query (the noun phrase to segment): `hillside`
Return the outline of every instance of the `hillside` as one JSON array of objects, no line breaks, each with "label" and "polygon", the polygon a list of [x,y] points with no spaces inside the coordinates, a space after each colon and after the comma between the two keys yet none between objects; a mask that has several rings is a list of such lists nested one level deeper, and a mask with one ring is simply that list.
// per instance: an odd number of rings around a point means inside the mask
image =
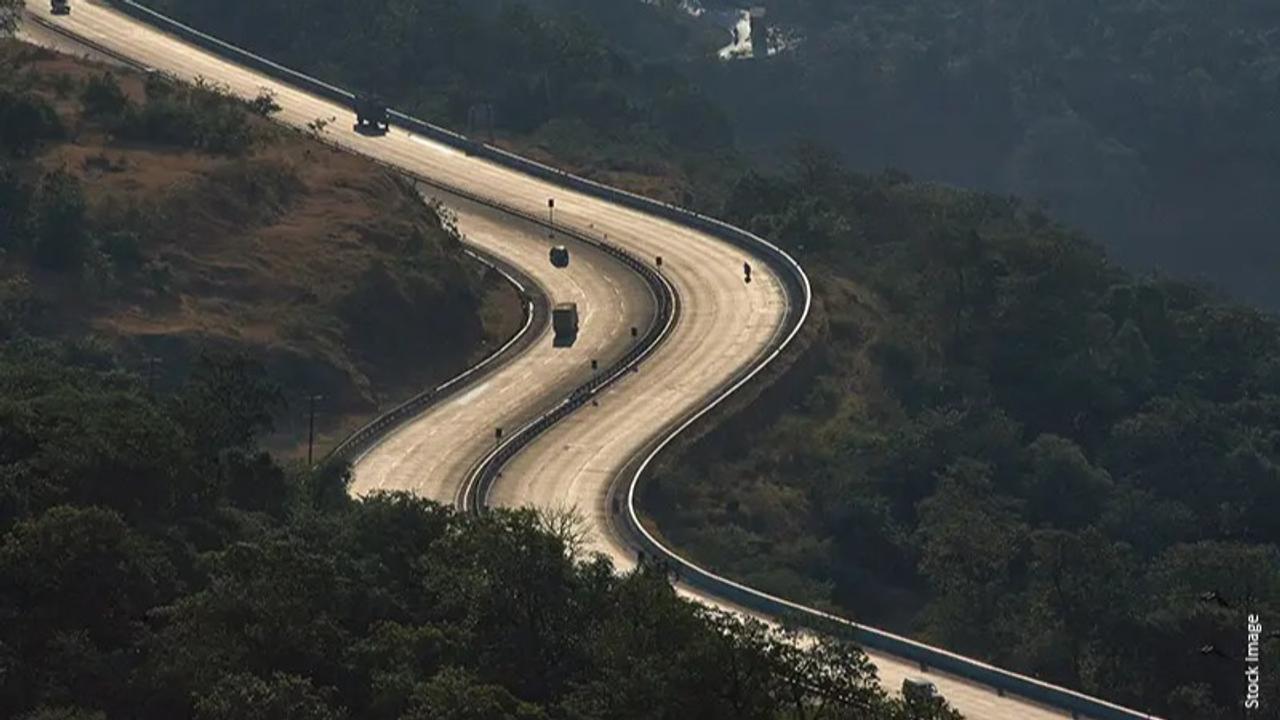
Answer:
[{"label": "hillside", "polygon": [[810,270],[826,317],[816,363],[797,394],[752,408],[745,432],[698,448],[660,470],[644,503],[663,532],[696,558],[759,587],[840,610],[854,617],[1164,716],[1224,720],[1238,715],[1240,684],[1233,664],[1195,651],[1209,644],[1229,656],[1242,638],[1245,611],[1271,616],[1280,603],[1280,319],[1165,278],[1133,276],[1108,262],[1102,250],[1018,200],[912,182],[900,175],[863,176],[847,172],[819,154],[800,154],[787,176],[747,176],[736,186],[725,214],[737,223],[785,243]]},{"label": "hillside", "polygon": [[6,212],[0,230],[0,334],[95,338],[113,349],[128,366],[145,370],[161,393],[203,353],[245,353],[261,360],[282,385],[285,403],[272,444],[285,449],[305,441],[305,396],[321,394],[320,424],[325,436],[337,436],[380,408],[450,374],[513,333],[520,319],[515,293],[462,256],[459,244],[439,212],[424,205],[412,187],[374,165],[269,122],[270,97],[248,104],[225,97],[215,88],[186,86],[75,60],[14,42],[0,43],[0,64],[17,70],[0,78],[0,192]]},{"label": "hillside", "polygon": [[161,399],[146,391],[146,382],[81,344],[20,341],[0,345],[0,619],[0,707],[14,720],[658,720],[959,720],[950,710],[886,699],[864,655],[837,642],[804,643],[679,600],[660,566],[618,577],[604,560],[575,556],[571,540],[529,511],[468,516],[404,494],[350,499],[346,467],[288,470],[255,446],[273,401],[269,376],[251,363],[205,361]]}]

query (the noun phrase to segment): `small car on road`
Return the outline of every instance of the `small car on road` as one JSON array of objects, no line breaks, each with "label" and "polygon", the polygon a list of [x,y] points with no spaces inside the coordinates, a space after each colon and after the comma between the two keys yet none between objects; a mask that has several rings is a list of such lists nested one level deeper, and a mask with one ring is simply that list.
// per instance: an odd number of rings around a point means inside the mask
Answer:
[{"label": "small car on road", "polygon": [[569,262],[569,253],[566,247],[562,245],[558,245],[551,248],[550,253],[550,261],[552,265],[558,268],[564,268],[568,266]]}]

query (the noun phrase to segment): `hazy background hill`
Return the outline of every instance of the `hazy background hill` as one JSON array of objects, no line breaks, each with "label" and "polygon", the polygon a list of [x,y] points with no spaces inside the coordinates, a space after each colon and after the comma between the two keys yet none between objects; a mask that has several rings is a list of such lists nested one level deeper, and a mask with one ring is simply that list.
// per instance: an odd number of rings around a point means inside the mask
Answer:
[{"label": "hazy background hill", "polygon": [[807,137],[835,149],[856,169],[899,168],[918,176],[1044,200],[1054,214],[1104,241],[1114,256],[1137,269],[1160,268],[1174,274],[1208,279],[1239,298],[1280,308],[1280,131],[1280,5],[1259,1],[1083,2],[1079,0],[776,0],[768,3],[771,21],[801,42],[764,63],[698,63],[691,72],[729,114],[742,151],[770,159],[796,137]]},{"label": "hazy background hill", "polygon": [[[900,169],[919,177],[1042,200],[1053,214],[1101,239],[1126,265],[1210,281],[1239,299],[1280,308],[1280,152],[1280,8],[1255,0],[1201,1],[957,0],[775,0],[767,3],[770,23],[789,48],[762,62],[719,62],[714,51],[731,40],[723,12],[691,13],[689,3],[672,0],[482,0],[478,2],[383,0],[369,2],[156,0],[155,5],[294,64],[359,87],[380,90],[417,113],[462,128],[474,103],[493,103],[499,132],[590,171],[624,180],[666,175],[677,182],[650,182],[649,192],[697,202],[716,193],[712,176],[726,164],[722,152],[734,147],[751,160],[775,166],[800,137],[831,148],[856,170]],[[706,9],[733,8],[733,3],[704,1]]]}]

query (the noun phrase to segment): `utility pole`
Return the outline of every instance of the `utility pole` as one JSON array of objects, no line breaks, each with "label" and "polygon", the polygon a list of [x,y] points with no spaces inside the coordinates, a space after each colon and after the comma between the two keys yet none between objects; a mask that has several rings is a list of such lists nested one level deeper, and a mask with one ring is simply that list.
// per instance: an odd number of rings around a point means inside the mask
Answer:
[{"label": "utility pole", "polygon": [[313,459],[315,428],[316,402],[323,399],[323,395],[313,394],[308,397],[309,405],[309,422],[308,445],[308,467],[314,466]]}]

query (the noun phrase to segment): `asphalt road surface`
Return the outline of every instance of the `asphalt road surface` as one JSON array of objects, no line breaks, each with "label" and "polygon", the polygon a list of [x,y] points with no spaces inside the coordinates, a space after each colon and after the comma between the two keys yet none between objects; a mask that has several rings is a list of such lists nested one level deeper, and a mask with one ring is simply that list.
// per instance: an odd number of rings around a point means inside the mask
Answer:
[{"label": "asphalt road surface", "polygon": [[[141,64],[184,78],[213,80],[246,97],[270,87],[282,109],[276,118],[301,129],[314,120],[329,120],[320,135],[329,142],[479,197],[489,198],[534,216],[546,212],[548,198],[556,198],[556,224],[607,239],[645,258],[664,257],[663,271],[679,295],[682,314],[667,341],[633,374],[603,393],[598,408],[588,405],[543,435],[509,464],[488,498],[495,505],[575,506],[591,520],[594,548],[611,556],[621,570],[633,566],[635,553],[611,532],[605,493],[621,469],[663,430],[695,410],[718,389],[761,356],[782,330],[787,299],[779,278],[761,261],[711,236],[526,176],[398,129],[381,138],[354,134],[350,110],[223,60],[95,2],[76,0],[70,17],[50,18],[47,3],[28,0],[28,11]],[[601,367],[625,350],[631,324],[643,326],[652,312],[652,298],[634,275],[601,254],[572,245],[573,260],[566,271],[549,266],[545,230],[471,204],[445,199],[459,212],[460,225],[470,242],[521,267],[555,299],[575,299],[584,311],[583,331],[572,349],[553,348],[545,335],[504,366],[402,428],[366,453],[356,465],[356,491],[410,490],[444,502],[452,502],[467,470],[492,443],[494,426],[531,417],[587,377],[590,356],[600,355]],[[905,675],[926,676],[968,717],[995,720],[1034,720],[1069,716],[947,675],[921,672],[909,664],[881,655],[872,655],[889,689],[896,689]],[[742,262],[752,262],[752,283],[743,282]],[[698,598],[709,604],[732,607],[715,598]]]},{"label": "asphalt road surface", "polygon": [[[629,329],[634,326],[642,332],[653,321],[655,305],[644,281],[611,256],[588,245],[558,236],[554,243],[545,228],[446,194],[435,192],[436,198],[456,213],[458,226],[467,242],[519,268],[536,283],[550,302],[576,302],[580,310],[578,338],[571,346],[556,347],[548,323],[518,359],[479,379],[389,435],[355,462],[354,492],[361,495],[378,490],[407,490],[451,504],[460,482],[480,456],[494,445],[496,427],[511,431],[549,408],[591,377],[593,358],[602,369],[619,359],[633,343]],[[548,253],[552,244],[564,244],[570,251],[570,265],[562,269],[551,266]]]}]

